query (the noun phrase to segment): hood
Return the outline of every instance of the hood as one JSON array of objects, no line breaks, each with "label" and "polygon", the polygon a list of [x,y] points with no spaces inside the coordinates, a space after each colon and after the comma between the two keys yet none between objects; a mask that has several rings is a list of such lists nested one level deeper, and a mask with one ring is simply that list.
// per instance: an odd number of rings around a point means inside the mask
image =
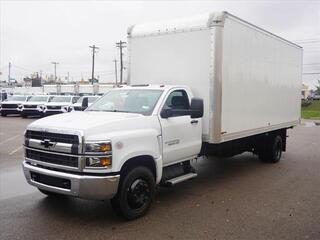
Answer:
[{"label": "hood", "polygon": [[154,116],[145,116],[140,114],[132,113],[99,112],[89,111],[79,112],[75,111],[73,112],[67,113],[46,117],[35,121],[31,123],[27,128],[31,130],[50,131],[50,129],[61,132],[65,131],[68,132],[82,132],[87,138],[87,136],[91,137],[95,135],[102,135],[106,138],[106,133],[110,134],[111,133],[117,131],[135,130],[148,128],[151,121],[148,119],[155,119],[151,122],[158,121]]},{"label": "hood", "polygon": [[2,104],[21,104],[26,102],[24,101],[6,101],[2,102]]},{"label": "hood", "polygon": [[70,105],[70,102],[49,102],[44,104],[47,106],[63,106]]},{"label": "hood", "polygon": [[44,105],[47,103],[45,102],[34,101],[34,102],[29,101],[22,104],[25,106],[26,105]]}]

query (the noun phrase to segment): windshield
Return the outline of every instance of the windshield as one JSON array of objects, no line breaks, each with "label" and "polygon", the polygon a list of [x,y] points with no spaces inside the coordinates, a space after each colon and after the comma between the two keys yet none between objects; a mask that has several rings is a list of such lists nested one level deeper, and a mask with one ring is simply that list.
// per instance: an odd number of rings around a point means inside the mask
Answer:
[{"label": "windshield", "polygon": [[50,102],[69,102],[71,101],[71,97],[56,96],[52,97],[49,101]]},{"label": "windshield", "polygon": [[93,103],[98,97],[84,96],[82,97],[80,97],[77,102],[78,103],[82,104],[82,102],[84,98],[84,97],[88,98],[88,103]]},{"label": "windshield", "polygon": [[27,101],[30,102],[46,102],[48,98],[47,96],[31,96],[31,98]]},{"label": "windshield", "polygon": [[138,113],[146,115],[150,115],[154,108],[157,101],[161,95],[163,91],[159,90],[144,90],[146,89],[140,90],[125,89],[121,90],[116,90],[110,91],[101,98],[91,105],[86,111],[98,111],[117,112],[121,112]]},{"label": "windshield", "polygon": [[24,96],[9,96],[8,99],[8,101],[25,101],[26,99],[26,97]]}]

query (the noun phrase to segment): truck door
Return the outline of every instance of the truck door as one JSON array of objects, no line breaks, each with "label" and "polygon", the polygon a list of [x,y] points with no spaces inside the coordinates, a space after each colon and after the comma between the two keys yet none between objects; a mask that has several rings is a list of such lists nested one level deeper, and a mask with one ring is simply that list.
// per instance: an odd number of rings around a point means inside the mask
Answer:
[{"label": "truck door", "polygon": [[191,119],[190,114],[186,111],[182,111],[185,110],[189,110],[190,106],[190,100],[186,91],[181,89],[177,90],[172,90],[167,97],[162,109],[166,108],[181,110],[181,113],[171,115],[171,117],[165,118],[160,117],[160,122],[162,130],[163,148],[163,162],[164,166],[167,165],[184,160],[188,160],[196,156],[200,151],[201,146],[202,142],[202,132],[201,119]]}]

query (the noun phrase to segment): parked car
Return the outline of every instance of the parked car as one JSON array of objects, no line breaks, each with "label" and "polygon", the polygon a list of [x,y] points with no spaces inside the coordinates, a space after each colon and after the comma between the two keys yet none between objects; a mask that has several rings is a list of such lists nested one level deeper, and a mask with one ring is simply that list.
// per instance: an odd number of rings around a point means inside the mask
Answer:
[{"label": "parked car", "polygon": [[320,100],[320,95],[315,95],[311,98],[314,100]]},{"label": "parked car", "polygon": [[8,95],[7,96],[7,92],[3,91],[1,91],[0,94],[0,114],[1,112],[1,103],[5,101],[6,100]]},{"label": "parked car", "polygon": [[83,96],[81,97],[80,97],[76,103],[72,104],[72,106],[70,106],[68,110],[69,112],[72,111],[82,111],[86,108],[81,107],[83,106],[83,101],[86,99],[88,99],[88,106],[89,106],[95,101],[101,97],[102,96]]},{"label": "parked car", "polygon": [[9,114],[19,114],[21,113],[22,105],[25,102],[30,98],[30,96],[20,95],[11,95],[13,96],[8,96],[8,98],[1,103],[1,114],[2,116],[6,116]]},{"label": "parked car", "polygon": [[44,116],[48,116],[50,115],[68,112],[69,107],[73,104],[76,103],[79,98],[78,96],[53,96],[53,97],[49,99],[49,100],[45,105],[43,112]]},{"label": "parked car", "polygon": [[35,96],[31,96],[26,102],[22,104],[21,112],[21,116],[25,118],[25,117],[32,116],[43,116],[44,114],[45,104],[54,96],[44,95],[33,95]]}]

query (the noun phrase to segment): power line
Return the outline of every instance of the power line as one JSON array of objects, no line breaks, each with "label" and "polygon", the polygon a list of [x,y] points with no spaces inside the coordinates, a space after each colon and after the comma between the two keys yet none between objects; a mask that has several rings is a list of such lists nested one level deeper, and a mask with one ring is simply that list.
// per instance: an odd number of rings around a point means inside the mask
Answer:
[{"label": "power line", "polygon": [[99,47],[96,47],[94,44],[93,46],[89,46],[91,49],[92,47],[92,71],[91,82],[93,85],[94,81],[94,71],[95,55],[97,49],[98,51]]},{"label": "power line", "polygon": [[8,72],[9,70],[8,77],[8,82],[10,85],[11,77],[11,62],[9,62],[9,67]]},{"label": "power line", "polygon": [[126,45],[125,47],[126,42],[124,42],[120,40],[120,41],[116,43],[116,47],[119,48],[120,56],[120,84],[124,83],[123,82],[123,54],[122,49],[126,47]]},{"label": "power line", "polygon": [[320,72],[311,72],[309,73],[301,73],[304,75],[320,75]]}]

